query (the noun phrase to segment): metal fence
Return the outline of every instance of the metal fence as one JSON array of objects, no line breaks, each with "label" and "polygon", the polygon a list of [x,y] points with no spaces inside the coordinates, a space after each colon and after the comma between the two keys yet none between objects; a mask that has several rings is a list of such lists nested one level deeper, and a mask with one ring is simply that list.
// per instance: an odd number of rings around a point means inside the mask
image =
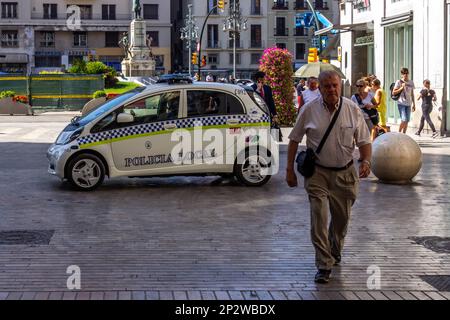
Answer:
[{"label": "metal fence", "polygon": [[82,108],[86,102],[92,99],[93,93],[98,90],[104,90],[104,80],[102,75],[86,75],[51,74],[47,75],[30,75],[32,77],[8,75],[0,75],[0,91],[13,91],[18,95],[23,95],[31,97],[31,104],[33,108],[51,108],[71,110],[78,110]]}]

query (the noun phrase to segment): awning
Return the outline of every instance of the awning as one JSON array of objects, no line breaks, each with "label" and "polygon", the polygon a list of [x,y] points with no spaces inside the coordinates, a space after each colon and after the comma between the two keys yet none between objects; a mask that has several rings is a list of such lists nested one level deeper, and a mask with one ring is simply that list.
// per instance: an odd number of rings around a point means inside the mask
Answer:
[{"label": "awning", "polygon": [[408,13],[398,15],[389,17],[383,17],[381,22],[381,26],[384,27],[385,27],[396,24],[405,23],[413,20],[413,11],[409,11]]},{"label": "awning", "polygon": [[373,30],[374,26],[373,21],[371,21],[367,23],[344,24],[337,25],[333,25],[333,30],[335,30],[339,31],[339,33],[345,32],[356,31],[362,31]]}]

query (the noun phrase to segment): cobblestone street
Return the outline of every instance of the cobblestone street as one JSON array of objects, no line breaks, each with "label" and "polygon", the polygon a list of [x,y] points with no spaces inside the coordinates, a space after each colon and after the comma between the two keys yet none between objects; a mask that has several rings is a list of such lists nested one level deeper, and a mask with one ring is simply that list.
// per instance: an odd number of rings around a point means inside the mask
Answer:
[{"label": "cobblestone street", "polygon": [[[315,272],[314,253],[309,234],[309,206],[304,188],[290,189],[285,182],[286,148],[282,145],[280,173],[262,188],[249,188],[215,177],[187,177],[107,180],[97,191],[89,193],[76,192],[47,173],[46,149],[71,116],[42,115],[34,117],[0,117],[0,236],[0,299],[305,299],[450,299],[450,139],[420,138],[424,163],[421,171],[412,185],[382,185],[373,175],[361,183],[359,197],[354,207],[341,265],[334,267],[329,285],[316,285],[313,280]],[[14,244],[21,238],[4,239],[8,231],[47,231],[49,243]],[[66,268],[75,264],[81,268],[81,290],[68,291],[66,284],[68,277]],[[381,271],[381,288],[373,290],[368,289],[368,268],[375,268]],[[42,130],[33,135],[30,130]]]}]

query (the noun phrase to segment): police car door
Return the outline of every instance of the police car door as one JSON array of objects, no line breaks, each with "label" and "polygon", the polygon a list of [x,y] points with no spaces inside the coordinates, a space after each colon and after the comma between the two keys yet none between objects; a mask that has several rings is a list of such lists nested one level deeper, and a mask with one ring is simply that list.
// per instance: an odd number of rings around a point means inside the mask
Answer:
[{"label": "police car door", "polygon": [[171,134],[177,127],[177,121],[180,115],[181,90],[174,90],[150,95],[123,107],[123,112],[134,116],[134,121],[127,124],[119,130],[115,130],[111,137],[111,144],[114,163],[117,169],[123,171],[134,171],[134,174],[142,175],[151,174],[163,174],[169,172],[173,165],[173,160],[171,156],[171,152],[176,142],[171,142]]}]

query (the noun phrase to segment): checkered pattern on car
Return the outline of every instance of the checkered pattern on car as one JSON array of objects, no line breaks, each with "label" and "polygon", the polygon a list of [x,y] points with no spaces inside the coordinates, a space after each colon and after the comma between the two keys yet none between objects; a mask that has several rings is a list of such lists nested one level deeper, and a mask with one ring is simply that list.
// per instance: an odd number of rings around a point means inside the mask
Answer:
[{"label": "checkered pattern on car", "polygon": [[231,115],[229,116],[201,117],[195,118],[180,119],[139,125],[117,129],[93,134],[80,138],[78,141],[80,145],[96,143],[111,139],[114,139],[132,136],[163,131],[166,124],[177,124],[177,128],[192,128],[201,123],[201,126],[213,126],[226,125],[228,120],[233,119],[238,119],[240,124],[249,123],[254,123],[269,122],[269,118],[266,114],[260,118],[251,118],[247,115]]}]

